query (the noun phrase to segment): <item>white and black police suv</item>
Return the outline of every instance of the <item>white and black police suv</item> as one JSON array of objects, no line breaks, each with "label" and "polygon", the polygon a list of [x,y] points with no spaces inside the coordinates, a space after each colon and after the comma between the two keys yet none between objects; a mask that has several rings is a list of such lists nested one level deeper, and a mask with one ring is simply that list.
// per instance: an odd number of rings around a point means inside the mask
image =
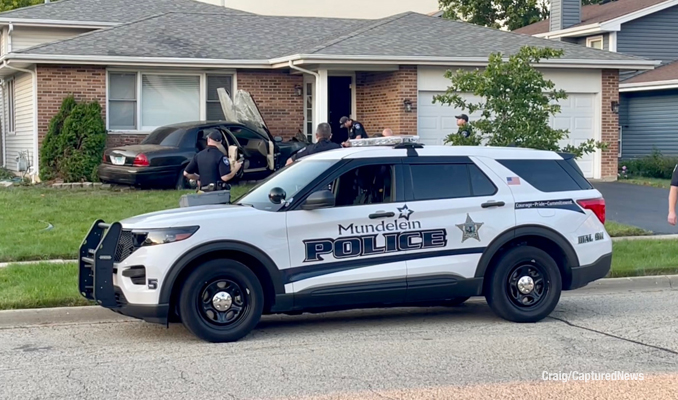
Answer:
[{"label": "white and black police suv", "polygon": [[230,204],[186,207],[142,215],[110,224],[96,220],[80,248],[80,290],[83,296],[122,314],[160,324],[180,321],[196,336],[210,342],[230,342],[245,337],[265,314],[293,314],[374,307],[459,305],[472,296],[484,296],[492,310],[503,319],[518,322],[537,322],[549,315],[560,300],[561,291],[579,288],[606,275],[611,268],[612,242],[604,227],[605,203],[600,193],[587,181],[571,156],[548,151],[515,148],[422,146],[415,135],[354,140],[351,147],[309,155],[276,173]]}]

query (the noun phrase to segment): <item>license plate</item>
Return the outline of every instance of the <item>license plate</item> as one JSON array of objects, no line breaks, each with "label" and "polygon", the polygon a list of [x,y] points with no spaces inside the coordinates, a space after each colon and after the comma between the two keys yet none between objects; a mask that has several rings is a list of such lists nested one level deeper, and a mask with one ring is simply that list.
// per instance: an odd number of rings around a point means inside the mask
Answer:
[{"label": "license plate", "polygon": [[125,157],[123,156],[111,156],[111,162],[116,165],[124,165],[125,161]]}]

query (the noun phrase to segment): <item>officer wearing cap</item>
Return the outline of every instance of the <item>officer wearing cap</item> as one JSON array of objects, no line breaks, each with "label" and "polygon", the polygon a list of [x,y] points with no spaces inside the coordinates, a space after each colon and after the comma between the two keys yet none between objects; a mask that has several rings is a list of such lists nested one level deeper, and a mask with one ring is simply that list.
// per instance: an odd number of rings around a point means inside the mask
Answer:
[{"label": "officer wearing cap", "polygon": [[669,224],[674,225],[674,226],[678,223],[678,219],[676,215],[676,208],[678,201],[678,163],[674,168],[671,181],[668,201],[669,205],[669,209],[668,220]]},{"label": "officer wearing cap", "polygon": [[340,128],[348,128],[348,139],[364,139],[368,138],[367,132],[366,132],[362,123],[353,120],[345,116],[340,119]]},{"label": "officer wearing cap", "polygon": [[[235,176],[242,166],[242,162],[236,162],[232,165],[227,155],[219,148],[223,140],[223,136],[221,132],[215,129],[209,129],[207,132],[207,147],[195,155],[184,171],[184,176],[190,179],[200,180],[199,190],[224,190],[229,187],[225,184]],[[212,183],[213,189],[207,189]]]},{"label": "officer wearing cap", "polygon": [[316,130],[316,136],[317,142],[302,149],[287,160],[286,165],[289,165],[300,158],[325,151],[341,148],[341,145],[331,141],[332,135],[331,128],[328,123],[320,123]]},{"label": "officer wearing cap", "polygon": [[456,117],[459,128],[458,134],[462,135],[463,137],[468,138],[471,134],[471,128],[469,124],[468,125],[469,119],[469,118],[466,114],[462,114],[458,116],[456,116]]}]

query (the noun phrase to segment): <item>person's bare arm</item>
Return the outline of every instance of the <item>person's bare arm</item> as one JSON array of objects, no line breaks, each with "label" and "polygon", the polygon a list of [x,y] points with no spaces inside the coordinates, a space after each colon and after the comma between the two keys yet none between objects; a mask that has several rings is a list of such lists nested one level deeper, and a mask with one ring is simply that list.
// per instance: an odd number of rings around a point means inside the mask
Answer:
[{"label": "person's bare arm", "polygon": [[672,225],[676,225],[677,221],[676,210],[678,199],[678,164],[674,169],[673,173],[668,201],[669,204],[668,223]]},{"label": "person's bare arm", "polygon": [[242,166],[242,162],[236,162],[231,169],[231,172],[225,175],[221,176],[222,181],[227,182],[233,178],[238,172]]}]

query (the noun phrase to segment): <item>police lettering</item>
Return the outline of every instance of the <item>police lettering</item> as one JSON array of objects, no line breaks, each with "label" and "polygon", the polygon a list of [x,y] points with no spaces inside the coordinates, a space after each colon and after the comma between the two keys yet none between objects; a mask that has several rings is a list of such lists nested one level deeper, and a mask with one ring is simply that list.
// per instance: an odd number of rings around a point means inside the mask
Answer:
[{"label": "police lettering", "polygon": [[346,237],[305,240],[305,262],[325,261],[324,255],[331,255],[337,260],[405,251],[429,249],[434,248],[443,248],[447,246],[447,233],[445,229],[437,229],[435,230],[412,231],[383,234],[383,245],[378,245],[377,241],[378,235],[370,235]]}]

